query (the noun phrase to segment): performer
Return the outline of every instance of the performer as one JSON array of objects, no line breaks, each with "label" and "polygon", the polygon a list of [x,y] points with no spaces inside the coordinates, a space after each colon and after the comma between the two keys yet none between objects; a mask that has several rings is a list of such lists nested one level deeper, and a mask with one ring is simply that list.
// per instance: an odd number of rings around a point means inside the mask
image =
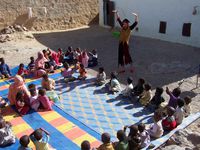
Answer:
[{"label": "performer", "polygon": [[129,48],[129,42],[131,31],[132,30],[137,26],[138,22],[138,15],[134,13],[133,14],[135,17],[135,21],[130,27],[129,25],[130,21],[128,19],[124,19],[122,22],[119,16],[117,11],[112,11],[115,12],[117,16],[117,20],[119,23],[121,27],[119,43],[118,56],[118,61],[119,73],[124,73],[125,71],[125,67],[123,66],[130,64],[130,72],[133,72],[132,59],[130,55]]}]

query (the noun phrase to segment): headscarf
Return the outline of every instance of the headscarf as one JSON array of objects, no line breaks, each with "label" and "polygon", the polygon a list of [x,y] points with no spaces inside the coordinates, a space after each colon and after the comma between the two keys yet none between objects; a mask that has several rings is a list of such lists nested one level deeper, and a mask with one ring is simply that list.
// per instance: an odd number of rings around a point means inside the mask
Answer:
[{"label": "headscarf", "polygon": [[17,74],[14,78],[14,83],[12,83],[9,87],[8,100],[9,98],[10,104],[11,105],[15,105],[16,101],[16,96],[19,91],[22,91],[24,93],[25,97],[29,98],[30,96],[30,94],[26,86],[22,77],[18,75]]},{"label": "headscarf", "polygon": [[35,67],[36,69],[41,68],[45,68],[45,63],[47,60],[44,56],[43,52],[38,52],[38,57],[35,62]]}]

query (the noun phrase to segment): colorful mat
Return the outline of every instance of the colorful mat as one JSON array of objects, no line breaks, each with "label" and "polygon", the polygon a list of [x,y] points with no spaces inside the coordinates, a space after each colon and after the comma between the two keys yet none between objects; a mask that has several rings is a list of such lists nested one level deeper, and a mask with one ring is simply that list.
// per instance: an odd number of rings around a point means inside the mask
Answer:
[{"label": "colorful mat", "polygon": [[126,125],[136,124],[140,122],[144,122],[144,123],[148,124],[152,122],[151,116],[152,116],[151,112],[147,109],[142,108],[139,104],[132,105],[127,99],[122,97],[118,95],[107,94],[105,89],[102,87],[97,87],[93,85],[94,78],[89,78],[84,81],[78,81],[71,83],[67,84],[62,81],[64,80],[57,80],[56,89],[61,97],[61,101],[56,102],[56,105],[68,113],[81,121],[91,128],[100,133],[107,132],[112,135],[112,140],[116,140],[116,131],[122,129]]},{"label": "colorful mat", "polygon": [[[112,141],[116,141],[116,134],[117,130],[122,129],[126,125],[137,124],[141,122],[148,124],[152,123],[152,112],[144,108],[139,104],[132,104],[125,98],[117,94],[114,95],[106,93],[106,89],[103,87],[97,87],[93,85],[94,78],[89,77],[84,81],[75,81],[75,82],[66,84],[61,77],[59,69],[58,71],[50,76],[52,78],[56,80],[56,91],[61,100],[56,102],[53,107],[53,111],[45,112],[31,112],[27,115],[23,117],[19,117],[12,108],[8,107],[6,108],[5,119],[9,121],[13,124],[13,129],[18,140],[23,134],[30,134],[34,130],[41,127],[50,132],[51,138],[49,143],[51,147],[61,150],[72,150],[80,149],[80,145],[83,140],[89,140],[93,147],[97,147],[100,143],[100,134],[104,132],[110,133],[112,137]],[[192,115],[185,119],[183,123],[176,129],[159,139],[151,142],[157,148],[169,139],[177,130],[184,128],[200,117],[200,113]],[[14,81],[11,79],[9,80],[0,80],[0,96],[6,99],[9,85]],[[41,84],[41,79],[33,79],[35,80],[26,79],[27,85],[34,82],[37,86]],[[17,140],[16,144],[4,149],[16,149],[19,145],[19,141]],[[30,147],[34,147],[32,142]]]}]

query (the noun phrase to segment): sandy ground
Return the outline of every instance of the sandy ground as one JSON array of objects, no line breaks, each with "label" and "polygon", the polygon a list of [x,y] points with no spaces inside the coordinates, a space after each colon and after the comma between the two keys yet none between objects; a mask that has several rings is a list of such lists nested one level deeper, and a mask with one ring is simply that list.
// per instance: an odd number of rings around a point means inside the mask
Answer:
[{"label": "sandy ground", "polygon": [[[133,56],[135,72],[133,73],[127,72],[120,75],[120,81],[125,85],[127,76],[132,76],[136,84],[138,78],[142,77],[146,79],[146,81],[152,84],[153,90],[158,86],[166,87],[167,86],[171,89],[177,87],[179,82],[184,79],[184,83],[180,86],[182,91],[182,97],[188,95],[193,98],[192,107],[192,112],[199,112],[200,96],[199,97],[200,89],[196,88],[196,74],[198,71],[199,58],[200,54],[200,49],[184,45],[171,43],[163,41],[133,36],[131,39],[130,44],[131,55]],[[18,34],[12,35],[14,40],[4,43],[0,43],[0,57],[4,57],[7,63],[11,66],[19,65],[19,63],[23,63],[28,64],[30,55],[36,57],[38,51],[42,50],[47,47],[55,50],[60,47],[65,49],[69,46],[78,47],[89,50],[96,48],[99,54],[100,66],[104,66],[107,74],[117,69],[117,57],[118,39],[112,36],[112,33],[107,29],[101,28],[97,26],[93,26],[91,27],[81,28],[76,30],[62,31],[54,31],[46,32],[26,33],[26,35]],[[187,148],[194,149],[200,149],[200,119],[176,135],[182,143],[180,146],[170,146],[164,147],[161,149],[183,149]],[[89,74],[96,74],[97,67],[89,70]],[[33,38],[26,38],[27,35],[31,36],[33,34]],[[165,95],[166,99],[169,98]]]}]

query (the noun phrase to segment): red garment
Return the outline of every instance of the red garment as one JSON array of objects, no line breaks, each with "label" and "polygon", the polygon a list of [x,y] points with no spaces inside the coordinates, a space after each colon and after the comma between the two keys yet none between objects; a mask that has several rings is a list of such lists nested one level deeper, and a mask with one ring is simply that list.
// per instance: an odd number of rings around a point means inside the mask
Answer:
[{"label": "red garment", "polygon": [[38,96],[38,102],[39,100],[42,106],[42,110],[43,109],[46,111],[52,110],[52,103],[46,95],[44,96],[40,96],[42,95]]},{"label": "red garment", "polygon": [[55,53],[57,52],[51,51],[51,55],[54,60],[58,66],[59,64],[60,66],[59,60],[59,56],[60,58],[59,54]]},{"label": "red garment", "polygon": [[162,123],[164,130],[169,131],[170,131],[176,128],[177,124],[175,119],[172,115],[171,117],[168,117],[162,121]]},{"label": "red garment", "polygon": [[20,75],[28,74],[28,71],[23,68],[19,68],[17,74]]},{"label": "red garment", "polygon": [[19,101],[17,101],[16,104],[16,108],[18,112],[22,115],[26,115],[30,109],[30,107],[23,102]]}]

